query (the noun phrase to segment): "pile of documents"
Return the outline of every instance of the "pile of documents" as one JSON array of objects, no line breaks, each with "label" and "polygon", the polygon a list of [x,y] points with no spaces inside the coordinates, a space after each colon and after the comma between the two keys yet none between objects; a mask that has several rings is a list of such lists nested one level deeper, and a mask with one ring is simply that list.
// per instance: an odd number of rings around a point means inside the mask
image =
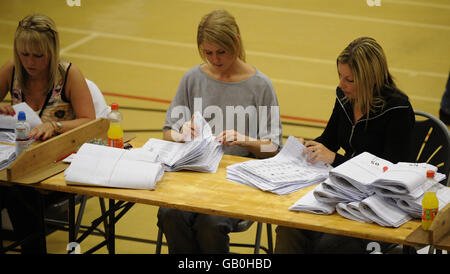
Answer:
[{"label": "pile of documents", "polygon": [[[4,144],[0,143],[0,170],[1,170],[9,166],[10,163],[13,162],[16,157],[14,143],[9,143],[11,144],[6,143]],[[3,135],[0,131],[0,135],[1,136]],[[0,138],[1,141],[1,137]]]},{"label": "pile of documents", "polygon": [[162,164],[157,161],[153,154],[141,148],[127,150],[111,147],[87,143],[84,143],[74,156],[69,167],[64,172],[66,184],[121,188],[140,189],[154,189],[157,182],[162,178],[164,171]]},{"label": "pile of documents", "polygon": [[[38,125],[42,124],[42,122],[38,115],[25,103],[21,103],[13,106],[16,113],[14,116],[4,115],[6,114],[0,114],[0,170],[6,168],[14,161],[16,157],[15,152],[15,128],[18,117],[19,111],[24,111],[26,115],[27,121],[30,125],[31,129]],[[30,143],[34,141],[33,138]]]},{"label": "pile of documents", "polygon": [[[331,214],[335,210],[344,217],[362,222],[373,222],[383,226],[391,226],[396,227],[400,226],[412,218],[421,218],[421,201],[426,190],[435,190],[440,203],[440,209],[450,202],[450,189],[438,183],[446,176],[438,173],[436,167],[425,163],[399,163],[395,164],[365,152],[351,159],[331,170],[329,178],[320,184],[313,190],[291,206],[290,210],[303,211],[322,214]],[[426,179],[427,170],[433,170],[436,174],[434,179]]]},{"label": "pile of documents", "polygon": [[143,149],[157,156],[158,161],[162,162],[166,171],[191,170],[201,172],[215,173],[222,158],[224,152],[222,146],[215,138],[212,134],[211,128],[199,112],[195,112],[193,120],[194,124],[198,129],[199,136],[190,141],[183,143],[174,142],[151,138],[144,144]]},{"label": "pile of documents", "polygon": [[306,157],[302,156],[305,146],[294,137],[290,136],[281,151],[275,156],[271,158],[260,160],[252,160],[228,166],[227,169],[227,179],[236,182],[240,183],[278,194],[287,194],[308,186],[318,183],[326,179],[332,167],[324,162],[316,162],[314,165],[306,161]]}]

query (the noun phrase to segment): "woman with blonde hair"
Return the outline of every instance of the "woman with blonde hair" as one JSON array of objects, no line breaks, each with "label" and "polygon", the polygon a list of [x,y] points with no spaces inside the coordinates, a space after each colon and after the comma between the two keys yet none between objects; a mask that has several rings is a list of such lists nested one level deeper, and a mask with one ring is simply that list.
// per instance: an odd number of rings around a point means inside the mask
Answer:
[{"label": "woman with blonde hair", "polygon": [[30,137],[45,140],[55,135],[69,130],[95,119],[95,112],[90,92],[83,76],[80,71],[75,65],[60,60],[59,53],[59,37],[55,24],[52,19],[45,15],[35,14],[26,17],[20,21],[15,34],[14,45],[14,61],[9,61],[0,68],[0,100],[4,99],[9,91],[11,95],[12,104],[0,104],[0,114],[15,115],[12,105],[25,102],[39,115],[43,123],[31,130]]},{"label": "woman with blonde hair", "polygon": [[[271,108],[278,108],[278,101],[270,79],[254,67],[245,62],[245,53],[239,28],[233,16],[225,10],[215,10],[204,16],[198,25],[197,38],[198,51],[204,62],[191,69],[183,76],[174,99],[166,113],[166,119],[163,129],[165,139],[178,142],[183,142],[197,135],[195,127],[190,121],[194,110],[200,110],[205,119],[211,123],[212,118],[216,122],[213,130],[216,140],[224,144],[224,153],[242,156],[263,158],[275,155],[281,142],[281,125],[279,121],[279,110],[272,113]],[[168,243],[170,253],[227,253],[229,249],[229,240],[228,233],[233,231],[240,220],[226,217],[196,213],[166,208],[160,208],[158,212],[158,225],[165,235]],[[254,110],[258,110],[265,107],[269,108],[264,115]],[[178,111],[181,107],[184,111],[181,119]],[[226,115],[230,109],[237,111],[231,115]],[[211,115],[210,110],[216,110],[215,115]],[[242,127],[237,126],[242,122],[246,124]],[[240,120],[236,117],[245,117]],[[270,123],[275,120],[279,122]]]},{"label": "woman with blonde hair", "polygon": [[[14,59],[4,64],[0,69],[0,102],[4,99],[9,92],[11,96],[11,104],[0,104],[0,114],[15,116],[13,105],[24,102],[28,104],[40,117],[43,123],[31,129],[29,138],[45,140],[95,119],[95,112],[92,98],[84,77],[76,66],[59,59],[59,38],[55,23],[47,15],[35,14],[26,17],[20,21],[15,33],[14,46]],[[0,198],[7,209],[16,235],[22,239],[28,237],[29,239],[22,244],[22,253],[46,253],[44,228],[39,193],[32,188],[16,186],[0,188]]]},{"label": "woman with blonde hair", "polygon": [[[320,160],[330,164],[336,166],[357,155],[366,151],[394,163],[410,161],[408,151],[410,147],[409,138],[415,122],[414,113],[407,96],[398,89],[388,69],[387,61],[382,47],[371,37],[362,37],[354,40],[344,49],[337,59],[337,68],[339,79],[339,84],[336,90],[336,99],[333,111],[323,134],[314,140],[305,142],[306,148],[303,153],[309,161],[314,162]],[[365,251],[367,241],[359,239],[279,226],[277,232],[275,253],[357,253]],[[344,155],[337,152],[341,149],[345,151]]]}]

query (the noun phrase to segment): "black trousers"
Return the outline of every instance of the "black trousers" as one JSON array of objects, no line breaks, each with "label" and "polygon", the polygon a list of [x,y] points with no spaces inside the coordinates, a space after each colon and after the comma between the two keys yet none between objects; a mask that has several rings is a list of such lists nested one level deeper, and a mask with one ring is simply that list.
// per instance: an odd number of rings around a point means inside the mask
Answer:
[{"label": "black trousers", "polygon": [[18,241],[26,239],[21,246],[21,250],[22,254],[46,254],[45,228],[43,218],[43,204],[39,193],[34,189],[30,187],[13,185],[15,186],[4,186],[0,187],[0,208],[6,208],[14,229],[14,233]]}]

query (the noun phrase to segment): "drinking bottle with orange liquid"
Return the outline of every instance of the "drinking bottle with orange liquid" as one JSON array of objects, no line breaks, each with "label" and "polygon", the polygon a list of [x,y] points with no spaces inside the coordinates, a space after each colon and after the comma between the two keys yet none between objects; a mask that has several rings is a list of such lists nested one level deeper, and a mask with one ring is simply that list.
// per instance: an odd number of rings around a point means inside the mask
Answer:
[{"label": "drinking bottle with orange liquid", "polygon": [[107,117],[110,121],[110,125],[107,133],[108,139],[108,145],[112,147],[120,148],[124,148],[123,137],[124,134],[121,126],[122,116],[118,109],[118,104],[116,103],[112,103],[111,106],[111,111],[108,115]]}]

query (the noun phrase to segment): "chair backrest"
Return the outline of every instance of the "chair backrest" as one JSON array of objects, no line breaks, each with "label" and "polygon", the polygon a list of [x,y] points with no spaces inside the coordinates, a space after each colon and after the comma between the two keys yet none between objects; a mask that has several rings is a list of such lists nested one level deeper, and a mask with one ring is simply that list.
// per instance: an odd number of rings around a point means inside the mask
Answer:
[{"label": "chair backrest", "polygon": [[107,105],[102,93],[95,83],[87,79],[85,79],[91,94],[93,100],[96,116],[96,118],[106,118],[108,114],[111,110],[109,106]]},{"label": "chair backrest", "polygon": [[438,172],[445,174],[447,176],[446,180],[441,182],[445,185],[449,186],[450,181],[449,177],[450,169],[450,136],[448,128],[446,127],[444,123],[432,115],[422,111],[415,111],[416,120],[413,132],[412,139],[411,159],[415,162],[425,162],[438,167]]}]

